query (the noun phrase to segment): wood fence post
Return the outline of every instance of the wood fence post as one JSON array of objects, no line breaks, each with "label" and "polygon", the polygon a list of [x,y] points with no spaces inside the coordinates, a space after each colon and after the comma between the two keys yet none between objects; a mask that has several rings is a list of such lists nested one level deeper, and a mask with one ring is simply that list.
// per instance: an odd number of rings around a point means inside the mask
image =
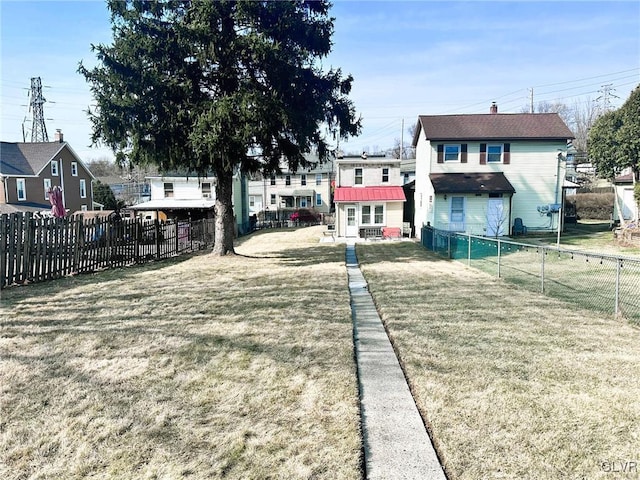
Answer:
[{"label": "wood fence post", "polygon": [[0,218],[0,288],[4,288],[8,284],[7,271],[8,261],[10,261],[9,253],[7,248],[8,242],[7,243],[9,232],[9,216],[6,214],[2,214]]}]

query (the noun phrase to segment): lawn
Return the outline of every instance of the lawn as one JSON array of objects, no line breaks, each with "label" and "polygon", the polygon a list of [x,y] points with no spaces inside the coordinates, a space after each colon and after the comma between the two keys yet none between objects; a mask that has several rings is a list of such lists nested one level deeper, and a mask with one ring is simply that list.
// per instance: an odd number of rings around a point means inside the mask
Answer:
[{"label": "lawn", "polygon": [[415,398],[451,480],[500,479],[560,479],[637,478],[640,472],[640,384],[637,380],[640,369],[640,330],[609,315],[601,315],[515,286],[454,261],[447,261],[409,241],[389,244],[357,244],[357,253],[366,280],[407,375]]},{"label": "lawn", "polygon": [[318,245],[316,229],[288,231],[275,231],[246,237],[237,245],[238,256],[218,258],[202,254],[151,264],[10,289],[2,292],[0,343],[0,477],[4,480],[31,479],[277,479],[362,479],[358,394],[343,246]]},{"label": "lawn", "polygon": [[[575,224],[565,224],[565,231],[561,233],[560,244],[561,248],[568,249],[587,250],[598,253],[621,256],[640,256],[640,248],[636,247],[618,245],[616,242],[608,221],[586,220],[582,220]],[[532,243],[550,245],[556,246],[557,242],[557,234],[538,234],[523,236],[516,239],[525,243]]]}]

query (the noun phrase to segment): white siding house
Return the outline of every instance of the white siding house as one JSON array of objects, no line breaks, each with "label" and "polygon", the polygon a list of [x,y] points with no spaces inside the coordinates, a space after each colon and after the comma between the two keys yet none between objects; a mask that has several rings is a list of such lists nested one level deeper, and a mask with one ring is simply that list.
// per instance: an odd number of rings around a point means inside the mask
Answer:
[{"label": "white siding house", "polygon": [[613,218],[616,222],[620,220],[620,213],[618,209],[618,204],[622,210],[622,218],[626,221],[634,221],[637,217],[637,211],[638,207],[634,197],[634,188],[633,173],[626,173],[617,177],[614,182],[615,194],[617,198],[614,204],[614,211]]},{"label": "white siding house", "polygon": [[559,207],[562,202],[562,189],[566,167],[565,163],[568,141],[574,137],[568,128],[557,114],[497,114],[497,107],[493,105],[491,114],[462,115],[420,116],[414,138],[416,150],[415,215],[416,236],[420,237],[421,226],[429,225],[439,229],[491,236],[510,235],[515,218],[520,218],[529,231],[557,229]]},{"label": "white siding house", "polygon": [[[195,174],[185,175],[170,173],[164,175],[146,177],[150,186],[150,201],[134,205],[130,208],[146,219],[189,219],[214,218],[215,196],[215,187],[216,181],[213,176],[199,177]],[[244,175],[236,174],[233,181],[233,208],[238,232],[242,234],[249,231],[248,191]]]},{"label": "white siding house", "polygon": [[336,236],[341,237],[384,237],[386,232],[394,232],[393,235],[401,235],[403,224],[403,207],[405,200],[402,177],[400,171],[400,159],[387,158],[383,155],[363,156],[351,156],[339,157],[336,161],[336,186],[334,197],[336,208]]},{"label": "white siding house", "polygon": [[250,215],[256,215],[260,221],[264,220],[281,221],[287,220],[296,210],[305,209],[319,215],[330,213],[332,204],[331,191],[331,186],[333,178],[334,164],[331,160],[320,164],[317,155],[308,155],[306,160],[317,165],[294,172],[289,170],[284,161],[279,174],[263,176],[249,181],[249,203]]}]

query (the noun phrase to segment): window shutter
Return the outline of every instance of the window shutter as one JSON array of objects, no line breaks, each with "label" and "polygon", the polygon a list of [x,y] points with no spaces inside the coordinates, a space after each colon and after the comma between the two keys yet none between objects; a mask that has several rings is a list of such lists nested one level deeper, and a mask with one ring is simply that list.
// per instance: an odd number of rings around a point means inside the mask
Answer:
[{"label": "window shutter", "polygon": [[438,144],[437,147],[437,163],[444,163],[444,145],[442,144]]},{"label": "window shutter", "polygon": [[467,144],[462,144],[461,147],[461,163],[467,163]]},{"label": "window shutter", "polygon": [[504,144],[503,153],[503,164],[510,164],[510,143],[506,143]]},{"label": "window shutter", "polygon": [[487,154],[486,156],[487,144],[485,143],[481,143],[480,146],[480,163],[481,165],[485,165],[487,162]]}]

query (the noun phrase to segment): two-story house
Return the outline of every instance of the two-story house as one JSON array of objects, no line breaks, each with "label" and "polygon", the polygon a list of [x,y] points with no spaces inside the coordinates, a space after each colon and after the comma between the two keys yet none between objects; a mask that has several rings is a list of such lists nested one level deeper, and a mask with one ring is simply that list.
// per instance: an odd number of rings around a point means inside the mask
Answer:
[{"label": "two-story house", "polygon": [[[187,174],[174,172],[165,174],[147,176],[145,180],[149,182],[150,200],[133,205],[129,208],[145,218],[162,220],[173,219],[181,220],[186,219],[196,220],[214,217],[215,197],[215,178],[212,174],[203,178],[194,173]],[[233,186],[233,208],[239,234],[247,233],[249,226],[248,194],[246,176],[237,173],[234,177]]]},{"label": "two-story house", "polygon": [[557,113],[529,114],[499,114],[495,102],[487,114],[451,115],[425,115],[419,117],[413,141],[416,148],[415,221],[416,234],[419,238],[422,225],[429,225],[439,229],[491,236],[510,234],[515,218],[519,218],[529,231],[553,231],[558,228],[568,142],[575,137]]},{"label": "two-story house", "polygon": [[334,167],[333,160],[320,164],[317,155],[308,155],[307,160],[314,163],[315,167],[301,169],[295,172],[290,171],[284,162],[281,166],[281,173],[277,175],[263,176],[254,180],[249,180],[249,203],[250,215],[256,215],[259,219],[283,221],[289,218],[291,214],[300,209],[307,209],[318,214],[328,214],[331,210],[331,189]]},{"label": "two-story house", "polygon": [[57,130],[54,142],[42,142],[20,143],[0,142],[0,208],[2,212],[51,210],[51,204],[48,197],[49,188],[57,187],[61,189],[64,209],[68,213],[79,211],[94,210],[93,201],[92,181],[94,177],[83,162],[64,139],[62,132]]},{"label": "two-story house", "polygon": [[402,186],[403,182],[400,171],[401,160],[379,155],[368,156],[364,153],[360,156],[339,156],[336,161],[336,185],[334,195],[336,213],[335,224],[337,237],[377,237],[383,235],[383,229],[403,230],[403,205],[406,200]]}]

